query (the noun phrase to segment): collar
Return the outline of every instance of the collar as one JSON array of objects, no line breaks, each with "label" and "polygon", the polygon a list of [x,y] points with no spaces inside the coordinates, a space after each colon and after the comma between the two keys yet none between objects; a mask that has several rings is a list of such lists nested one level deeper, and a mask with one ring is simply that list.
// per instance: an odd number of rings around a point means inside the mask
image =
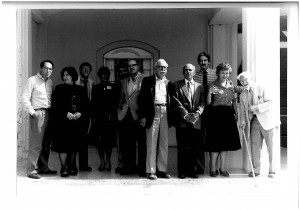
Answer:
[{"label": "collar", "polygon": [[185,78],[185,83],[186,85],[189,81],[191,84],[192,85],[194,85],[194,80],[193,79],[190,81],[186,79]]},{"label": "collar", "polygon": [[79,76],[80,82],[84,83],[88,83],[89,79],[88,77],[85,81],[81,76]]},{"label": "collar", "polygon": [[166,78],[165,76],[161,79],[159,79],[156,75],[155,73],[156,82],[165,82]]},{"label": "collar", "polygon": [[129,76],[129,80],[133,82],[136,82],[138,77],[140,74],[140,73],[139,71],[133,80],[131,77],[132,76]]},{"label": "collar", "polygon": [[38,71],[37,76],[37,77],[45,81],[46,81],[44,77],[42,77],[42,76]]}]

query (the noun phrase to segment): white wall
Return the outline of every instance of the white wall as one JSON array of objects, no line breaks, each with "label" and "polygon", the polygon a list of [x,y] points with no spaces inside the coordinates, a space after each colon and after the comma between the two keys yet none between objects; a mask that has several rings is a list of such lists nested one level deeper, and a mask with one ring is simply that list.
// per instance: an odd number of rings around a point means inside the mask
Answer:
[{"label": "white wall", "polygon": [[[206,17],[188,11],[183,9],[163,9],[159,10],[147,9],[141,9],[139,10],[66,10],[48,17],[48,53],[47,51],[48,58],[54,60],[55,68],[52,78],[55,84],[62,82],[59,75],[61,69],[66,66],[73,65],[76,69],[84,61],[90,62],[94,68],[96,67],[96,50],[105,45],[115,41],[127,39],[145,42],[159,49],[161,57],[165,59],[169,65],[168,78],[173,81],[183,78],[181,68],[185,63],[190,62],[196,65],[197,63],[196,59],[199,52],[207,50],[207,21]],[[95,79],[96,71],[94,69],[92,73]]]}]

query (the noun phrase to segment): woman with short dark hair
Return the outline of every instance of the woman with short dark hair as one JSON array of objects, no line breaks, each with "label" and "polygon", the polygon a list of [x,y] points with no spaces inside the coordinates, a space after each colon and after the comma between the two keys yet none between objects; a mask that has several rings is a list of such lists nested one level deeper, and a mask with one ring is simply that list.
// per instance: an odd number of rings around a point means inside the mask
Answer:
[{"label": "woman with short dark hair", "polygon": [[116,105],[115,88],[113,84],[109,82],[110,75],[110,71],[108,67],[101,66],[98,71],[97,74],[101,82],[93,87],[92,98],[92,105],[93,115],[97,132],[98,142],[98,152],[100,159],[100,165],[98,169],[100,171],[111,171],[111,161],[112,147],[116,145],[116,131],[115,127],[116,113]]},{"label": "woman with short dark hair", "polygon": [[64,82],[64,84],[57,85],[53,94],[52,108],[53,116],[54,124],[53,122],[55,132],[53,141],[52,150],[59,153],[59,157],[61,164],[61,170],[60,172],[62,177],[66,177],[70,175],[77,175],[78,171],[76,164],[76,154],[79,149],[79,143],[86,129],[83,123],[86,117],[86,112],[88,103],[88,99],[85,93],[85,89],[82,87],[75,84],[75,82],[78,78],[77,70],[73,67],[65,67],[61,72],[61,77]]}]

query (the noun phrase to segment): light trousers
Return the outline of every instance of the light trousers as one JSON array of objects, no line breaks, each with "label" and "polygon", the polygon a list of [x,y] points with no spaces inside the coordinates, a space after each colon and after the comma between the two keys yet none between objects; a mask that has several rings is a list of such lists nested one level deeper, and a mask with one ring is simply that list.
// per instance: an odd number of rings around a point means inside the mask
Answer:
[{"label": "light trousers", "polygon": [[277,130],[277,127],[274,128],[269,130],[264,130],[263,128],[256,117],[254,117],[251,122],[250,137],[251,142],[252,158],[254,170],[255,173],[260,173],[260,168],[261,164],[260,160],[261,156],[261,151],[263,143],[263,139],[264,139],[266,144],[269,156],[269,172],[274,172],[275,166],[274,148],[273,141],[275,134]]},{"label": "light trousers", "polygon": [[155,115],[153,121],[153,122],[150,128],[146,130],[147,139],[146,142],[147,146],[146,167],[146,172],[149,173],[156,173],[156,169],[161,172],[167,172],[168,150],[168,129],[167,110],[166,106],[156,106],[155,109]]},{"label": "light trousers", "polygon": [[39,157],[42,150],[42,146],[46,127],[48,123],[49,117],[49,111],[47,110],[36,110],[37,117],[30,117],[30,124],[31,134],[29,142],[29,147],[27,163],[27,175],[31,174],[32,173],[38,173],[38,167],[37,162]]}]

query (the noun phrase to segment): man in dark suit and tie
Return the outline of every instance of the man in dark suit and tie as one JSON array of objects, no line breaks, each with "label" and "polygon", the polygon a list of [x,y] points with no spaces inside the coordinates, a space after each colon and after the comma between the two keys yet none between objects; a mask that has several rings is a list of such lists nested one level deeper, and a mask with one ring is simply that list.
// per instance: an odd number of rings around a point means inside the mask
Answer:
[{"label": "man in dark suit and tie", "polygon": [[193,178],[199,178],[195,170],[196,162],[197,146],[199,143],[201,135],[200,131],[201,127],[201,117],[200,117],[203,112],[205,103],[204,94],[204,90],[203,86],[199,82],[195,82],[193,78],[195,74],[195,66],[191,64],[186,64],[183,68],[184,79],[179,81],[175,82],[173,86],[173,95],[172,99],[176,116],[175,124],[176,128],[176,134],[178,153],[178,178],[184,179],[187,176]]},{"label": "man in dark suit and tie", "polygon": [[139,94],[140,96],[141,85],[144,75],[139,72],[139,67],[137,61],[132,59],[128,61],[129,74],[131,75],[121,80],[121,95],[119,104],[117,112],[120,124],[119,131],[119,145],[121,152],[123,156],[123,166],[120,170],[120,175],[126,175],[135,173],[136,161],[136,141],[138,144],[138,172],[140,176],[145,176],[145,166],[146,150],[145,129],[141,126],[139,122],[140,118],[140,108],[138,102]]},{"label": "man in dark suit and tie", "polygon": [[171,107],[170,99],[171,97],[171,83],[166,77],[168,65],[164,59],[159,59],[155,64],[155,74],[149,77],[145,77],[142,83],[140,101],[141,120],[140,122],[143,127],[146,127],[146,134],[147,138],[146,143],[147,148],[146,165],[147,178],[154,181],[157,177],[170,179],[171,177],[167,171],[168,149],[168,127],[171,126],[171,113],[170,115]]}]

